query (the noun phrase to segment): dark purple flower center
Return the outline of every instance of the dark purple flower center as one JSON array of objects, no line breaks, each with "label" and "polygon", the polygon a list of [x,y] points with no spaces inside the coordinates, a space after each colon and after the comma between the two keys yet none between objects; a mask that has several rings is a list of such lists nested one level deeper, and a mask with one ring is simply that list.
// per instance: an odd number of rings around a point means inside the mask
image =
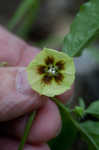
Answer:
[{"label": "dark purple flower center", "polygon": [[42,80],[42,82],[46,84],[50,84],[53,79],[57,82],[56,83],[60,84],[62,81],[64,77],[61,72],[62,69],[63,71],[65,63],[61,60],[56,62],[55,61],[54,57],[52,56],[48,56],[45,60],[45,65],[39,65],[37,68],[37,72],[41,75],[43,75]]}]

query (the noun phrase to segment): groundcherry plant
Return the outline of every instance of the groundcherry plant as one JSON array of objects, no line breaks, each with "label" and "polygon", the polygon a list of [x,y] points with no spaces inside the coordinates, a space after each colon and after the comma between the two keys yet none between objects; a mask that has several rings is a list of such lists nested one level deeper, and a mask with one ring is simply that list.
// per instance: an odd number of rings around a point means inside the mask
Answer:
[{"label": "groundcherry plant", "polygon": [[[86,107],[83,99],[81,97],[79,100],[79,105],[74,107],[73,109],[70,109],[70,105],[66,106],[62,104],[60,100],[56,99],[56,96],[61,94],[69,90],[75,79],[75,67],[73,59],[81,55],[84,49],[84,48],[88,47],[93,40],[98,38],[99,30],[99,0],[88,0],[90,1],[80,7],[80,10],[74,20],[70,28],[70,32],[65,36],[63,44],[63,48],[58,51],[49,48],[45,48],[36,56],[34,60],[30,62],[26,69],[28,76],[28,80],[30,85],[32,89],[38,93],[38,94],[43,95],[50,97],[50,99],[56,103],[59,108],[61,114],[62,122],[62,126],[61,133],[55,138],[48,142],[49,146],[50,146],[51,150],[61,150],[59,149],[66,150],[71,149],[72,145],[75,141],[77,137],[78,132],[81,138],[86,142],[88,146],[87,150],[99,150],[99,101],[97,101],[93,103],[86,109]],[[37,0],[28,0],[28,6],[27,4],[27,0],[24,0],[23,3],[18,11],[15,16],[10,23],[11,28],[10,29],[14,26],[18,24],[18,20],[22,19],[24,15],[25,12],[26,15],[26,10],[29,10],[31,12],[37,7],[29,7],[32,6],[30,5],[35,6]],[[23,149],[32,124],[32,122],[35,117],[36,111],[33,111],[29,119],[21,142],[18,150],[22,150]],[[80,121],[88,114],[89,114],[94,117],[96,121],[89,120],[87,121]],[[26,19],[27,24],[31,25],[33,21]],[[22,30],[22,35],[24,35],[24,30]],[[6,64],[4,63],[0,64],[1,66]],[[25,32],[25,38],[27,33],[29,32]],[[33,14],[32,12],[30,15]],[[32,18],[31,15],[30,18]]]}]

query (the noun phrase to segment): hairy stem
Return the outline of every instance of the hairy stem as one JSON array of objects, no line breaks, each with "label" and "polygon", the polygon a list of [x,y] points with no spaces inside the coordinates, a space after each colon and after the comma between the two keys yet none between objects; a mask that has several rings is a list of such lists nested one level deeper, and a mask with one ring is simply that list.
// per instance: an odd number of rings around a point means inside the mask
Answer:
[{"label": "hairy stem", "polygon": [[85,136],[88,140],[89,141],[90,141],[93,146],[96,150],[98,150],[98,146],[97,145],[94,141],[92,137],[87,133],[85,129],[80,126],[79,122],[78,122],[74,119],[73,118],[70,112],[67,107],[60,102],[61,101],[56,98],[50,98],[51,100],[55,102],[60,109],[65,112],[67,118],[68,115],[68,117],[72,122],[77,129],[78,129],[81,134]]}]

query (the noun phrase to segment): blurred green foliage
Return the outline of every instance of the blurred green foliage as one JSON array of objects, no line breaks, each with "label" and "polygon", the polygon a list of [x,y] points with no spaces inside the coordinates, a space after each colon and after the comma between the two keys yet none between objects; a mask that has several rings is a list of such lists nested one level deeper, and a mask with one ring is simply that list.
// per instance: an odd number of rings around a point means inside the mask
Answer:
[{"label": "blurred green foliage", "polygon": [[12,31],[15,30],[15,33],[25,39],[27,38],[29,31],[30,31],[34,21],[35,21],[36,17],[37,17],[37,13],[40,5],[40,0],[23,0],[17,9],[12,18],[9,22],[8,25],[8,29]]}]

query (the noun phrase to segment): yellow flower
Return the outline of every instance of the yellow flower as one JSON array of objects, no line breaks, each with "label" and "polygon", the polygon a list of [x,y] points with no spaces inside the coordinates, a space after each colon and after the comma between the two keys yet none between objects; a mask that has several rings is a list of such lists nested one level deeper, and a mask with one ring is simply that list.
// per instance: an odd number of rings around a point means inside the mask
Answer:
[{"label": "yellow flower", "polygon": [[45,48],[45,49],[41,51],[29,65],[27,68],[28,75],[28,79],[31,86],[33,90],[37,91],[39,94],[44,95],[51,97],[53,97],[56,95],[62,94],[63,93],[70,88],[74,81],[75,77],[75,68],[74,64],[73,59],[74,58],[70,57],[64,53],[56,51],[56,50],[49,49]]}]

